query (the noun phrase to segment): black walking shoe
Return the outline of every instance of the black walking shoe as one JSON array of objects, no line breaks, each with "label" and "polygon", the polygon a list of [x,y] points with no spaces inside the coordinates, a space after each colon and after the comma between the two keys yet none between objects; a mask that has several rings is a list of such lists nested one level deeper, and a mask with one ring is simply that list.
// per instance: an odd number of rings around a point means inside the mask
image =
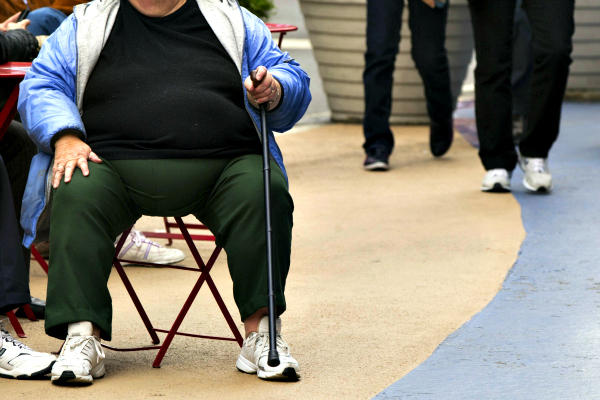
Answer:
[{"label": "black walking shoe", "polygon": [[363,168],[368,171],[387,171],[389,168],[388,157],[389,159],[389,153],[383,149],[375,148],[377,149],[367,151],[367,155],[365,160],[363,164]]},{"label": "black walking shoe", "polygon": [[453,129],[453,122],[451,118],[450,120],[445,123],[438,123],[432,121],[430,127],[430,148],[432,155],[436,157],[440,157],[446,153],[449,149],[452,143],[453,139],[454,130]]}]

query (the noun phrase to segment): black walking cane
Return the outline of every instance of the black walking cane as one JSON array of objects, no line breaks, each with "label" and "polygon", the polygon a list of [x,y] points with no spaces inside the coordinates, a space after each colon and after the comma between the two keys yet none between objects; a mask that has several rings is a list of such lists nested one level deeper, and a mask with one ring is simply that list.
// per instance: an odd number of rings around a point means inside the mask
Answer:
[{"label": "black walking cane", "polygon": [[[270,186],[270,162],[269,140],[266,121],[266,115],[267,103],[259,104],[261,119],[261,133],[264,185],[265,207],[266,235],[267,267],[268,275],[268,311],[269,333],[269,341],[268,366],[275,367],[280,364],[279,356],[276,345],[276,330],[275,311],[273,281],[271,225]],[[257,71],[253,70],[250,75],[254,87],[256,87],[263,81],[256,78]]]}]

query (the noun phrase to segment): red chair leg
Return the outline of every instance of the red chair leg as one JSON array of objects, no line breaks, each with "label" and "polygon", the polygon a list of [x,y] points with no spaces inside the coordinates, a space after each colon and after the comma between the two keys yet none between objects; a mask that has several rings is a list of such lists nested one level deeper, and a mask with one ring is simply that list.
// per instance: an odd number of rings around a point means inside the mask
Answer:
[{"label": "red chair leg", "polygon": [[241,335],[226,307],[209,273],[217,258],[221,249],[218,245],[213,252],[207,264],[204,263],[186,227],[181,218],[177,217],[175,219],[201,272],[201,274],[190,294],[163,343],[153,363],[153,368],[159,368],[163,358],[186,315],[204,282],[206,281],[239,345],[241,346],[243,342]]},{"label": "red chair leg", "polygon": [[159,368],[163,358],[167,351],[182,322],[194,301],[209,272],[207,268],[200,276],[174,322],[165,339],[153,363],[153,368]]},{"label": "red chair leg", "polygon": [[[194,258],[198,266],[202,271],[209,266],[211,268],[219,254],[221,248],[217,246],[213,252],[206,266],[205,265],[186,227],[181,218],[177,217],[175,219]],[[220,309],[239,345],[241,347],[243,343],[243,339],[238,329],[222,299],[210,275],[208,275],[206,279],[209,287]]]},{"label": "red chair leg", "polygon": [[[196,297],[204,282],[208,285],[214,297],[234,336],[237,343],[241,347],[243,343],[243,339],[233,319],[227,309],[225,304],[216,287],[210,275],[210,272],[222,248],[217,246],[213,252],[209,260],[205,265],[194,244],[191,242],[190,249],[201,271],[201,275],[197,281],[189,296],[168,333],[153,363],[153,368],[159,368],[162,361],[174,337],[178,332],[179,328]],[[188,237],[191,241],[188,231],[183,227],[184,236]]]},{"label": "red chair leg", "polygon": [[[163,217],[166,233],[170,234],[171,232],[169,222],[167,217]],[[168,240],[167,245],[170,246],[172,245],[173,241],[171,237],[169,237]]]},{"label": "red chair leg", "polygon": [[144,324],[152,340],[152,344],[156,344],[160,343],[160,341],[153,326],[134,289],[130,281],[127,276],[124,272],[123,268],[119,261],[115,259],[113,262],[116,270],[121,278]]},{"label": "red chair leg", "polygon": [[48,274],[48,265],[46,261],[40,254],[32,243],[31,248],[31,253],[34,258],[38,263],[43,270]]},{"label": "red chair leg", "polygon": [[19,338],[25,338],[27,337],[18,319],[15,315],[14,312],[11,311],[6,313],[7,316],[16,333]]},{"label": "red chair leg", "polygon": [[31,321],[36,321],[38,320],[34,313],[29,304],[24,304],[24,305],[20,307],[22,308],[27,318]]},{"label": "red chair leg", "polygon": [[115,249],[115,256],[113,260],[113,264],[120,277],[136,308],[152,340],[152,344],[158,344],[160,341],[153,326],[134,289],[130,281],[125,273],[121,264],[117,257],[120,252],[127,237],[131,229],[124,231],[119,240]]},{"label": "red chair leg", "polygon": [[216,287],[210,276],[207,279],[207,283],[215,299],[235,338],[239,346],[242,347],[243,343],[243,338],[237,326],[227,308],[219,293],[216,288]]}]

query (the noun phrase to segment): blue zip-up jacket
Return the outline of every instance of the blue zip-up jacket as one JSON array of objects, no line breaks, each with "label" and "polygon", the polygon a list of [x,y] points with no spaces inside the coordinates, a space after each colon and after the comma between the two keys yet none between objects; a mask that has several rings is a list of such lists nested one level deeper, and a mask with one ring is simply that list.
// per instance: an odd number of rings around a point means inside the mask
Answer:
[{"label": "blue zip-up jacket", "polygon": [[[66,129],[76,129],[86,134],[81,117],[82,99],[88,79],[108,38],[119,8],[119,0],[97,0],[74,7],[74,12],[46,42],[21,85],[18,108],[23,123],[32,140],[37,144],[39,151],[32,161],[22,207],[21,222],[25,232],[23,243],[28,248],[35,238],[38,219],[48,202],[51,189],[50,176],[53,154],[50,142],[55,134]],[[268,29],[262,21],[232,0],[197,0],[200,9],[219,40],[238,68],[246,107],[259,135],[261,126],[259,111],[249,104],[243,83],[252,70],[263,64],[282,85],[284,95],[281,105],[266,116],[269,130],[271,155],[286,175],[281,153],[271,131],[283,132],[290,129],[302,117],[311,99],[308,76],[288,54],[281,51],[274,43]]]}]

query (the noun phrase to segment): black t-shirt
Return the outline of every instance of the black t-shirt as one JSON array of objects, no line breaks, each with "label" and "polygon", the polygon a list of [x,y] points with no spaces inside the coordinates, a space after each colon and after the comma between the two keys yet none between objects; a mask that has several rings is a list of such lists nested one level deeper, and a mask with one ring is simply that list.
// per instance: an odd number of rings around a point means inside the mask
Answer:
[{"label": "black t-shirt", "polygon": [[162,18],[151,18],[140,13],[126,0],[122,0],[112,31],[87,84],[83,100],[83,121],[88,137],[87,142],[97,154],[108,159],[231,157],[251,153],[260,154],[260,144],[257,132],[245,108],[241,78],[237,68],[206,21],[195,0],[190,0],[174,13]]}]

